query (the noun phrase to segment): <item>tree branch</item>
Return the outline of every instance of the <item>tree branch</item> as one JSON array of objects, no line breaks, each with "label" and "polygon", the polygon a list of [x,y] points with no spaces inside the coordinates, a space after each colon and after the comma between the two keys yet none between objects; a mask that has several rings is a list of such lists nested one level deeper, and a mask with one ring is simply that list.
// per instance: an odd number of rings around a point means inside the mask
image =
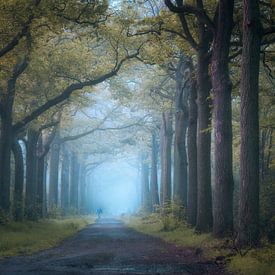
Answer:
[{"label": "tree branch", "polygon": [[206,13],[205,10],[201,10],[193,6],[186,4],[182,5],[179,7],[175,5],[170,1],[172,0],[165,0],[165,3],[169,10],[175,13],[182,14],[192,14],[196,16],[197,17],[201,18],[210,30],[214,33],[215,31],[215,25]]},{"label": "tree branch", "polygon": [[[6,54],[15,48],[19,43],[20,39],[26,36],[29,31],[30,27],[31,24],[34,18],[34,16],[35,15],[31,14],[25,24],[22,28],[7,45],[1,49],[0,50],[0,57],[4,56]],[[41,0],[35,0],[35,6],[37,6],[40,4]]]},{"label": "tree branch", "polygon": [[16,123],[13,127],[13,130],[16,132],[20,131],[23,128],[29,123],[54,106],[62,102],[70,97],[73,92],[83,89],[84,87],[93,86],[103,82],[108,79],[116,75],[122,66],[124,62],[130,59],[137,58],[139,54],[140,48],[136,52],[130,55],[128,55],[124,58],[120,60],[120,62],[114,67],[115,68],[108,73],[107,73],[95,79],[82,82],[78,83],[74,83],[70,85],[59,95],[51,99],[44,104],[39,107],[20,121]]}]

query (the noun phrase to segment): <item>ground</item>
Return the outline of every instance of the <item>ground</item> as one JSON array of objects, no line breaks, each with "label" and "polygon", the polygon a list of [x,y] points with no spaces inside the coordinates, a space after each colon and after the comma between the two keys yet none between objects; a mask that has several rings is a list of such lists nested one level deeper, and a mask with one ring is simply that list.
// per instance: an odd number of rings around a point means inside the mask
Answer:
[{"label": "ground", "polygon": [[100,219],[94,224],[90,225],[78,233],[72,238],[63,242],[60,246],[28,256],[18,256],[5,259],[0,262],[0,275],[11,274],[75,274],[220,274],[224,274],[223,266],[216,263],[203,259],[200,251],[190,248],[185,248],[167,243],[157,238],[140,233],[126,227],[121,221],[113,219]]}]

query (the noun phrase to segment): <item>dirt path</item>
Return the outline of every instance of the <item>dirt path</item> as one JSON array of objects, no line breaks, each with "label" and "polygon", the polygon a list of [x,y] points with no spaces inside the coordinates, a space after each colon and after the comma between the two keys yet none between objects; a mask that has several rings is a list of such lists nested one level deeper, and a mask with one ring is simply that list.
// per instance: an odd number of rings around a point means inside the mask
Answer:
[{"label": "dirt path", "polygon": [[119,221],[112,219],[102,219],[101,221],[89,226],[72,238],[56,248],[37,253],[30,256],[22,256],[9,258],[0,262],[0,275],[11,274],[97,274],[220,274],[224,274],[222,268],[214,263],[202,259],[191,249],[183,249],[171,244],[166,243],[158,239],[137,232],[126,227]]}]

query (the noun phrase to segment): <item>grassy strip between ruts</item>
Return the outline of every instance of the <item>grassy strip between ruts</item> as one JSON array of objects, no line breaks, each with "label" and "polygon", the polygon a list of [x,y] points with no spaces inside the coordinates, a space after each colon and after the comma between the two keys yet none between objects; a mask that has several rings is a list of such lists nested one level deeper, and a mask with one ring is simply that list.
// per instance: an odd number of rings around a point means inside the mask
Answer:
[{"label": "grassy strip between ruts", "polygon": [[11,222],[6,225],[0,227],[0,257],[13,256],[23,254],[30,254],[37,251],[47,249],[55,246],[65,239],[70,237],[80,230],[86,227],[86,226],[95,220],[91,217],[73,217],[61,219],[53,219],[43,220],[36,222],[29,221],[19,222]]},{"label": "grassy strip between ruts", "polygon": [[173,221],[170,222],[172,225],[170,229],[165,231],[163,229],[163,221],[158,218],[156,214],[145,218],[137,216],[127,217],[122,218],[126,225],[142,233],[158,237],[168,242],[177,244],[181,246],[192,247],[201,250],[205,258],[212,259],[221,256],[226,256],[226,267],[229,272],[234,274],[265,275],[275,275],[275,245],[267,245],[259,249],[251,249],[243,257],[239,253],[235,253],[229,247],[228,245],[225,246],[226,241],[224,240],[214,238],[209,234],[198,234],[190,227],[184,223],[173,225]]}]

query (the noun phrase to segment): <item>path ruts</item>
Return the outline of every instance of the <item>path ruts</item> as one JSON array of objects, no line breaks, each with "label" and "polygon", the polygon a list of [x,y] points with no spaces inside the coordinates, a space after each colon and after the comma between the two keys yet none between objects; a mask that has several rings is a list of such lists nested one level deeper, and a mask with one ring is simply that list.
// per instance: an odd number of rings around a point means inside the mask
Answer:
[{"label": "path ruts", "polygon": [[89,226],[70,239],[65,241],[58,247],[37,253],[30,256],[23,256],[13,257],[0,261],[0,275],[13,274],[47,274],[51,275],[58,274],[67,274],[71,275],[86,274],[220,274],[224,274],[223,268],[212,262],[203,260],[200,255],[196,255],[196,251],[192,249],[178,247],[172,244],[166,243],[159,239],[139,233],[124,226],[122,222],[112,219],[102,219],[94,224]]}]

